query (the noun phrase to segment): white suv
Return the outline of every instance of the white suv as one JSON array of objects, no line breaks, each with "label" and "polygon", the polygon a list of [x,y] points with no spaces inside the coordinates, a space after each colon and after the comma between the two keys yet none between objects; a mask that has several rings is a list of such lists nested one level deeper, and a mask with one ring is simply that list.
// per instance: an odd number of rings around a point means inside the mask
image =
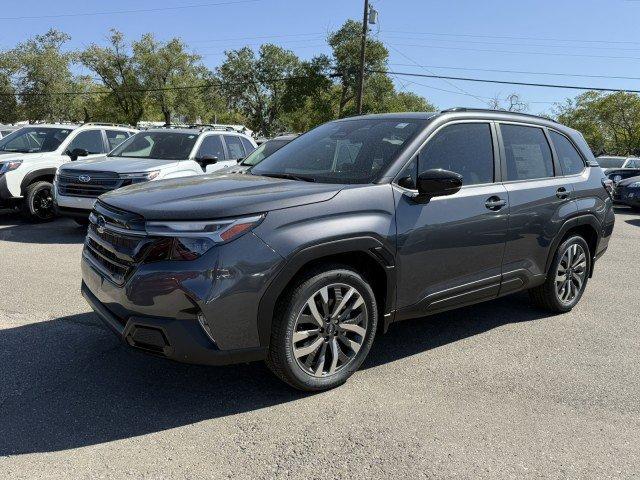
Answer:
[{"label": "white suv", "polygon": [[39,124],[25,126],[11,133],[0,140],[0,207],[20,208],[27,218],[38,221],[45,221],[54,217],[52,182],[58,168],[64,164],[82,157],[102,155],[133,135],[137,131],[131,128],[108,124]]},{"label": "white suv", "polygon": [[81,225],[87,224],[89,215],[98,196],[109,191],[135,183],[203,174],[227,168],[233,166],[256,148],[256,143],[250,137],[231,130],[221,130],[208,127],[196,128],[158,128],[140,132],[128,139],[107,155],[66,164],[59,170],[55,180],[55,201],[57,212],[61,215],[73,218]]}]

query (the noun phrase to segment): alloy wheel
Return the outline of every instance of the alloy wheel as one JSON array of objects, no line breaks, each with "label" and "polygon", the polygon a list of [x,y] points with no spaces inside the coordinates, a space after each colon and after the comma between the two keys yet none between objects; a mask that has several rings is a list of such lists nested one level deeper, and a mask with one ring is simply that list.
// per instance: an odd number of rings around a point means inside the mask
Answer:
[{"label": "alloy wheel", "polygon": [[361,293],[351,285],[335,283],[321,288],[308,298],[298,315],[293,330],[292,347],[294,357],[299,367],[308,374],[317,377],[324,377],[333,375],[354,361],[366,337],[368,325],[368,317],[367,306]]},{"label": "alloy wheel", "polygon": [[53,200],[51,188],[47,187],[44,187],[35,192],[32,201],[33,213],[40,219],[44,220],[52,218],[54,213],[53,206]]},{"label": "alloy wheel", "polygon": [[569,246],[562,256],[558,265],[555,278],[556,294],[561,303],[566,305],[570,305],[580,293],[583,287],[587,274],[587,258],[585,250],[580,244],[574,243]]}]

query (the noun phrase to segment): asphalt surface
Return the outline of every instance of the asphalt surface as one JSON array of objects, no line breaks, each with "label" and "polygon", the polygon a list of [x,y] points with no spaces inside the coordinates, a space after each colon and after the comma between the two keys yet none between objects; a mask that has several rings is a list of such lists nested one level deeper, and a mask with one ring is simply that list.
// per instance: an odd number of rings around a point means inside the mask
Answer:
[{"label": "asphalt surface", "polygon": [[295,392],[276,380],[261,363],[215,368],[181,365],[129,350],[98,322],[79,294],[79,260],[84,232],[68,219],[40,225],[25,224],[14,214],[0,214],[0,478],[453,478],[640,478],[640,254],[640,215],[620,209],[610,249],[599,263],[581,302],[570,314],[551,316],[530,306],[526,295],[518,295],[432,317],[393,325],[387,335],[378,338],[364,366],[345,386],[321,394],[307,395]]}]

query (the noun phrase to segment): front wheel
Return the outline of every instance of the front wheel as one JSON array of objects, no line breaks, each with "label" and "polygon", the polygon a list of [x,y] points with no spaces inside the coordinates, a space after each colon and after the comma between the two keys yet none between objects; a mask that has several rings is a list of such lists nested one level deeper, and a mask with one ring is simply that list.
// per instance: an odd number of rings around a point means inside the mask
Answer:
[{"label": "front wheel", "polygon": [[27,186],[22,205],[22,212],[24,217],[33,221],[42,222],[52,220],[55,216],[53,197],[53,185],[45,181],[39,181]]},{"label": "front wheel", "polygon": [[583,237],[576,235],[565,240],[558,248],[550,267],[545,283],[530,290],[530,296],[533,302],[540,307],[555,312],[561,313],[570,311],[579,301],[585,289],[588,280],[591,263],[591,258],[588,245]]},{"label": "front wheel", "polygon": [[344,383],[360,366],[371,348],[377,326],[378,316],[376,299],[370,286],[360,274],[346,267],[335,266],[321,271],[313,272],[284,295],[285,299],[279,305],[274,321],[267,365],[277,376],[290,385],[303,391],[317,391],[329,389]]}]

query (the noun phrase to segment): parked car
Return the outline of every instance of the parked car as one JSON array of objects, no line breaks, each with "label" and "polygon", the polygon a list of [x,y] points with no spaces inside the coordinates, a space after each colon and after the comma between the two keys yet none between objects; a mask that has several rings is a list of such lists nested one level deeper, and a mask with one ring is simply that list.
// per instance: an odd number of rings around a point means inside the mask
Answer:
[{"label": "parked car", "polygon": [[635,157],[613,156],[607,156],[603,155],[596,158],[601,168],[605,170],[627,168],[640,168],[640,158]]},{"label": "parked car", "polygon": [[82,125],[70,124],[41,124],[25,126],[12,134],[0,140],[0,207],[19,207],[27,218],[37,221],[45,221],[54,218],[52,182],[58,168],[64,164],[82,157],[88,158],[103,154],[136,132],[131,128],[108,124],[87,123]]},{"label": "parked car", "polygon": [[21,128],[21,126],[19,125],[0,125],[0,139],[1,139],[7,136],[17,130]]},{"label": "parked car", "polygon": [[256,146],[251,138],[231,130],[218,130],[207,127],[199,128],[170,128],[152,129],[137,133],[105,156],[67,164],[59,170],[55,183],[55,197],[56,209],[60,215],[74,218],[80,225],[86,225],[95,200],[102,194],[128,185],[156,180],[198,175],[237,165],[237,160],[252,152]]},{"label": "parked car", "polygon": [[277,136],[261,144],[250,154],[236,165],[220,172],[227,174],[231,173],[244,173],[251,167],[256,165],[273,153],[278,150],[291,141],[298,137],[298,134],[287,134],[285,135]]},{"label": "parked car", "polygon": [[338,386],[360,367],[378,331],[384,332],[393,322],[440,312],[528,289],[535,304],[555,312],[569,312],[580,300],[597,260],[606,251],[615,220],[607,181],[580,133],[553,121],[529,115],[481,110],[454,109],[437,113],[382,114],[342,119],[316,127],[269,156],[245,174],[183,178],[126,187],[101,196],[93,211],[82,257],[82,293],[100,318],[130,346],[184,363],[215,364],[264,360],[278,377],[296,388],[312,391]]},{"label": "parked car", "polygon": [[614,203],[630,206],[634,211],[640,211],[640,172],[634,177],[629,177],[618,182],[615,186],[614,195],[613,194]]}]

